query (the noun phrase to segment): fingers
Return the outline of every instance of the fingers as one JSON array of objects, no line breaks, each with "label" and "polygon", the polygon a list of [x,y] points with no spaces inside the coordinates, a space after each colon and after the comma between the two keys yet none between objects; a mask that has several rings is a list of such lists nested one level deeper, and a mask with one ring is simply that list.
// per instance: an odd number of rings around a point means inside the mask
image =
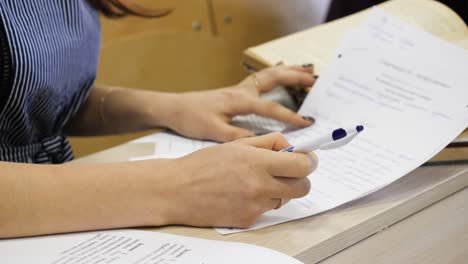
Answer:
[{"label": "fingers", "polygon": [[[316,169],[318,162],[315,154],[309,154],[287,153],[275,152],[290,146],[285,138],[279,133],[274,133],[263,136],[239,140],[237,143],[252,146],[259,148],[271,149],[275,151],[272,151],[260,149],[252,154],[253,156],[248,160],[260,159],[261,166],[270,177],[264,184],[260,184],[261,188],[265,190],[264,194],[268,197],[289,198],[297,198],[306,195],[310,189],[310,183],[307,177],[312,171]],[[269,210],[276,207],[267,207]]]},{"label": "fingers", "polygon": [[281,133],[270,133],[270,134],[249,138],[238,140],[234,143],[252,146],[257,148],[261,148],[269,150],[278,151],[286,148],[290,146],[290,145]]},{"label": "fingers", "polygon": [[287,199],[299,198],[308,194],[310,190],[310,182],[307,176],[317,168],[318,160],[314,153],[309,154],[287,153],[275,152],[268,158],[267,169],[267,173],[276,177],[272,177],[268,185],[268,197],[289,198]]},{"label": "fingers", "polygon": [[291,125],[301,127],[306,127],[311,125],[314,123],[309,119],[305,119],[293,111],[277,103],[270,101],[264,100],[257,98],[251,98],[250,109],[252,113],[278,120]]},{"label": "fingers", "polygon": [[279,207],[283,206],[287,203],[292,199],[300,198],[305,196],[310,193],[311,185],[310,180],[306,178],[296,179],[277,179],[275,188],[268,196],[273,198],[266,198],[263,203],[263,209],[262,213],[274,209],[279,209]]},{"label": "fingers", "polygon": [[220,121],[213,125],[213,130],[211,131],[216,131],[216,133],[213,133],[212,137],[210,137],[211,139],[220,142],[228,142],[239,139],[244,138],[252,137],[256,135],[252,132],[248,130],[241,128],[236,127],[226,123]]},{"label": "fingers", "polygon": [[255,114],[266,117],[281,121],[288,124],[299,127],[306,127],[311,125],[314,123],[309,119],[305,119],[293,111],[275,102],[270,101],[266,100],[240,92],[237,92],[236,96],[236,100],[232,100],[229,102],[231,115],[238,115]]},{"label": "fingers", "polygon": [[306,87],[314,85],[315,79],[312,75],[307,72],[302,72],[294,70],[285,70],[287,71],[282,71],[278,72],[276,79],[276,83],[277,85],[288,86],[295,86]]},{"label": "fingers", "polygon": [[[266,197],[277,198],[281,198],[286,201],[283,204],[292,199],[304,197],[306,195],[310,192],[311,186],[310,180],[306,177],[302,178],[275,177],[274,177],[270,182],[268,182],[267,187],[264,193]],[[273,204],[273,206],[267,209],[275,209],[277,206],[277,204]]]},{"label": "fingers", "polygon": [[306,72],[313,75],[315,72],[314,64],[311,63],[307,63],[300,66],[298,65],[294,65],[288,66],[290,69],[295,70],[301,72]]},{"label": "fingers", "polygon": [[273,133],[264,136],[242,139],[235,142],[237,144],[251,146],[256,148],[250,148],[242,154],[243,160],[242,164],[250,164],[245,167],[252,171],[247,175],[256,175],[256,177],[247,177],[249,184],[247,189],[257,204],[256,207],[260,214],[267,211],[279,207],[280,198],[285,200],[303,197],[309,193],[311,185],[307,176],[316,168],[318,163],[317,158],[313,153],[309,155],[296,153],[276,152],[289,146],[289,144],[280,133]]},{"label": "fingers", "polygon": [[270,199],[266,199],[263,203],[263,208],[262,213],[275,209],[278,209],[285,205],[288,201],[289,203],[289,199],[276,198],[272,198]]},{"label": "fingers", "polygon": [[283,177],[302,178],[308,175],[318,167],[318,157],[313,153],[308,154],[284,152],[277,152],[290,146],[290,145],[281,133],[272,133],[266,135],[239,140],[234,143],[252,146],[260,149],[259,150],[251,153],[255,157],[260,157],[262,158],[261,162],[264,164],[266,172],[272,176]]},{"label": "fingers", "polygon": [[282,68],[269,71],[263,72],[256,74],[258,82],[257,87],[258,92],[262,93],[267,92],[274,88],[278,86],[293,86],[306,87],[311,86],[315,83],[315,78],[309,72],[295,69],[285,69]]},{"label": "fingers", "polygon": [[281,65],[270,68],[257,73],[255,76],[256,80],[255,81],[257,90],[261,93],[266,92],[277,86],[291,86],[308,87],[313,85],[315,81],[314,75],[313,65],[310,64],[302,66],[291,66]]},{"label": "fingers", "polygon": [[268,153],[264,153],[263,156],[268,159],[266,170],[269,174],[274,176],[283,177],[302,178],[307,176],[317,168],[318,164],[318,160],[317,156],[313,153],[307,154],[298,153],[280,152],[272,152]]},{"label": "fingers", "polygon": [[289,178],[277,178],[274,185],[277,186],[272,186],[274,190],[270,195],[273,197],[278,197],[286,199],[291,199],[298,198],[302,197],[306,195],[310,192],[311,184],[308,178],[293,179]]},{"label": "fingers", "polygon": [[263,93],[269,91],[274,88],[278,86],[291,86],[295,87],[298,86],[302,88],[312,86],[315,81],[314,74],[314,68],[313,64],[305,64],[301,66],[296,65],[290,66],[282,64],[278,64],[272,67],[267,68],[248,77],[241,83],[247,87],[255,87],[256,92]]}]

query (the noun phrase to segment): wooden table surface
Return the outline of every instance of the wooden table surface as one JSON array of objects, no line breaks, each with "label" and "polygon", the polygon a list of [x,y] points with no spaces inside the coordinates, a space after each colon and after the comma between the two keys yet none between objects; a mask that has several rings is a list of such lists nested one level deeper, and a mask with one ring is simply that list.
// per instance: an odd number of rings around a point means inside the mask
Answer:
[{"label": "wooden table surface", "polygon": [[397,263],[412,264],[468,264],[468,189],[466,188],[436,203],[376,234],[344,250],[325,260],[320,264],[335,264],[339,263],[356,264],[393,264]]},{"label": "wooden table surface", "polygon": [[[244,242],[259,245],[283,252],[297,258],[305,263],[444,263],[468,263],[468,188],[468,164],[459,166],[437,166],[421,167],[393,184],[375,193],[339,208],[311,217],[255,231],[223,236],[208,228],[196,228],[176,226],[145,229],[156,231],[209,239]],[[112,162],[125,161],[131,157],[149,155],[154,152],[154,144],[149,143],[141,144],[126,144],[77,160],[80,163]]]}]

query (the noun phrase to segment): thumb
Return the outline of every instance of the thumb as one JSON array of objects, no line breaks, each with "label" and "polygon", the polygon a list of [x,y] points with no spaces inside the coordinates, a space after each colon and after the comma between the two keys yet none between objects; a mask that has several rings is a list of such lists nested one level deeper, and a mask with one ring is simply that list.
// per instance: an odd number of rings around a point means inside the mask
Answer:
[{"label": "thumb", "polygon": [[252,146],[254,147],[277,151],[284,149],[290,146],[291,146],[286,139],[281,133],[275,132],[276,133],[272,133],[256,137],[252,137],[239,140],[238,139],[235,143]]}]

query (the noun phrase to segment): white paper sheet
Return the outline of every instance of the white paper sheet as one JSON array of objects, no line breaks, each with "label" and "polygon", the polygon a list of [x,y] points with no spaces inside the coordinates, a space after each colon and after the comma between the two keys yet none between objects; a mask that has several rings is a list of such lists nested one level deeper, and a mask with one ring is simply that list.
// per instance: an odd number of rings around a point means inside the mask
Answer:
[{"label": "white paper sheet", "polygon": [[5,264],[21,264],[25,263],[46,264],[86,264],[90,263],[99,264],[170,264],[214,264],[223,263],[227,264],[252,263],[282,263],[300,264],[301,262],[282,253],[265,248],[241,243],[225,242],[200,239],[186,237],[154,232],[131,230],[117,230],[109,231],[84,233],[6,240],[0,240],[0,263]]},{"label": "white paper sheet", "polygon": [[129,160],[131,161],[135,161],[152,159],[165,158],[178,158],[189,154],[200,149],[214,145],[218,144],[210,141],[192,140],[194,139],[185,138],[168,132],[160,132],[132,141],[134,143],[155,143],[155,149],[154,154],[146,156],[134,157]]},{"label": "white paper sheet", "polygon": [[[380,35],[387,33],[394,36],[396,40],[391,42],[383,41],[377,36],[368,33],[364,42],[361,38],[346,38],[352,43],[346,43],[341,49],[341,58],[335,60],[324,72],[298,113],[315,117],[317,123],[310,128],[286,134],[292,145],[306,137],[313,137],[350,121],[365,123],[366,130],[350,144],[340,149],[323,151],[317,151],[320,161],[319,168],[309,177],[312,183],[312,190],[306,197],[294,200],[281,209],[268,212],[249,230],[257,229],[319,213],[363,196],[385,186],[403,176],[429,159],[449,143],[464,130],[468,121],[467,101],[468,97],[468,76],[464,72],[468,67],[468,57],[467,52],[437,40],[430,36],[396,21],[399,26],[398,30],[386,32],[386,28],[373,25]],[[216,229],[225,234],[246,231],[237,229]],[[393,20],[386,15],[385,19],[380,20],[391,26]],[[404,36],[397,37],[403,26],[407,27]],[[371,19],[385,14],[376,10]],[[436,53],[444,55],[432,55]]]},{"label": "white paper sheet", "polygon": [[293,200],[278,210],[269,211],[259,218],[258,222],[250,229],[233,229],[223,228],[217,229],[220,233],[227,234],[257,229],[313,215],[328,210],[366,195],[393,182],[422,164],[440,151],[465,129],[468,123],[468,76],[465,71],[468,67],[468,52],[436,38],[384,13],[381,9],[374,9],[362,27],[348,34],[335,59],[323,73],[299,111],[300,114],[314,117],[317,121],[312,127],[284,134],[292,145],[304,139],[317,136],[341,126],[360,123],[365,124],[366,130],[347,146],[335,150],[317,151],[319,158],[319,168],[309,176],[312,183],[311,191],[306,197]]},{"label": "white paper sheet", "polygon": [[[183,137],[167,132],[160,132],[132,141],[134,143],[155,143],[155,148],[154,153],[151,155],[135,157],[130,158],[130,161],[137,161],[162,158],[179,158],[206,147],[215,145],[218,143],[207,141],[195,140]],[[233,121],[233,125],[247,129],[259,135],[260,135],[272,132],[281,132],[292,127],[284,123],[268,118],[267,118],[252,114],[251,115],[239,116],[235,117]]]}]

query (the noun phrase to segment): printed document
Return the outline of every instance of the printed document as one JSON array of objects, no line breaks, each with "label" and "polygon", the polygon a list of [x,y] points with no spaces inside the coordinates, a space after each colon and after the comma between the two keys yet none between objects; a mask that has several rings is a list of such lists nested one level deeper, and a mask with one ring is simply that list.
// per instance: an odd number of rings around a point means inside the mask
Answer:
[{"label": "printed document", "polygon": [[[370,15],[369,19],[357,34],[349,34],[333,61],[324,72],[303,104],[298,113],[314,117],[317,121],[312,127],[285,134],[292,145],[307,137],[314,137],[345,124],[362,123],[366,128],[364,132],[348,145],[335,150],[317,151],[319,158],[319,168],[309,176],[312,186],[310,193],[304,198],[293,200],[281,209],[268,212],[250,229],[256,229],[316,214],[364,196],[393,182],[419,166],[441,150],[466,128],[468,121],[468,76],[464,72],[468,67],[468,52],[411,27],[400,21],[387,15],[381,10],[375,9]],[[217,229],[224,234],[245,231],[236,229]]]},{"label": "printed document", "polygon": [[265,248],[248,244],[198,239],[156,232],[132,230],[115,230],[110,231],[83,233],[28,238],[0,240],[0,259],[2,264],[24,264],[28,263],[43,264],[83,264],[87,263],[102,264],[213,264],[223,263],[228,264],[251,263],[282,263],[300,264],[301,262],[282,253]]},{"label": "printed document", "polygon": [[309,194],[302,198],[293,200],[278,210],[269,211],[259,218],[256,224],[250,229],[238,229],[220,228],[216,230],[223,234],[227,234],[257,229],[313,215],[336,207],[369,194],[397,180],[430,159],[458,136],[468,125],[468,52],[411,26],[379,9],[374,9],[364,24],[349,33],[336,53],[335,58],[324,71],[302,105],[298,114],[315,117],[316,123],[309,128],[284,133],[289,142],[293,145],[307,138],[313,138],[337,128],[362,123],[366,129],[349,144],[338,149],[315,151],[319,158],[319,168],[309,176],[312,188]]}]

